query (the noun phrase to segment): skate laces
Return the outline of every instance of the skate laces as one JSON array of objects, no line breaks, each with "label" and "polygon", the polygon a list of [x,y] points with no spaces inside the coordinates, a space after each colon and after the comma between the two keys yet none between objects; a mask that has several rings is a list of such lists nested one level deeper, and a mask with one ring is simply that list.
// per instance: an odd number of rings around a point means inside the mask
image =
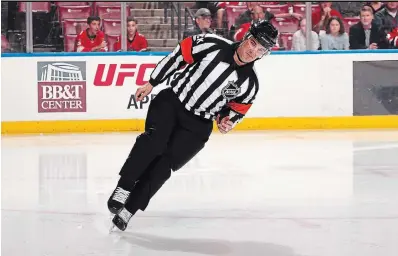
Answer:
[{"label": "skate laces", "polygon": [[126,223],[128,223],[131,217],[132,217],[132,213],[131,213],[127,210],[125,208],[118,214],[121,219]]},{"label": "skate laces", "polygon": [[123,189],[119,187],[117,187],[115,193],[113,197],[113,200],[120,202],[120,203],[124,204],[128,197],[130,193],[130,192]]}]

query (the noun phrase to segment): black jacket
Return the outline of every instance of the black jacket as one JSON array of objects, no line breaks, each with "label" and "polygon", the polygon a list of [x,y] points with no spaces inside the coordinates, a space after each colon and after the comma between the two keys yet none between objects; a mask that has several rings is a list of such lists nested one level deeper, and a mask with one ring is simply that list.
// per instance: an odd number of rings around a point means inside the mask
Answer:
[{"label": "black jacket", "polygon": [[[349,37],[350,49],[367,49],[365,42],[366,38],[364,29],[361,22],[358,22],[358,23],[350,27]],[[377,43],[379,49],[385,49],[389,48],[386,38],[386,34],[385,33],[376,22],[373,21],[372,24],[370,36],[370,43],[368,44]]]}]

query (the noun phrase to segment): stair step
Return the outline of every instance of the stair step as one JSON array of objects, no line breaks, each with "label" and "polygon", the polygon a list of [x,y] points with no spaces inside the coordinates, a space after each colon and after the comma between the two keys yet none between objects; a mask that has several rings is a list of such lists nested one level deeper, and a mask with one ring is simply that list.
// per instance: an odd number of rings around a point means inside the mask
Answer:
[{"label": "stair step", "polygon": [[173,51],[175,47],[150,47],[150,51],[153,52],[171,52]]},{"label": "stair step", "polygon": [[[139,32],[145,36],[147,40],[148,39],[174,39],[171,37],[171,30],[167,30],[161,31],[163,30],[157,31],[145,31],[140,28],[139,27]],[[175,31],[175,35],[174,33],[175,39],[178,39],[178,31]],[[181,32],[181,40],[182,38],[183,32]]]},{"label": "stair step", "polygon": [[[132,8],[131,11],[131,15],[134,17],[164,17],[164,9],[136,9]],[[185,10],[181,10],[181,17],[183,18],[185,14]],[[170,17],[170,10],[169,8],[167,16]],[[177,15],[175,14],[174,16],[176,17]]]},{"label": "stair step", "polygon": [[[138,24],[171,24],[171,19],[172,18],[168,17],[165,23],[164,18],[163,16],[159,16],[157,17],[136,17],[137,21],[138,19]],[[178,18],[176,17],[174,17],[174,24],[178,24]],[[184,17],[181,18],[182,23],[185,23]],[[187,19],[188,24],[192,24],[189,18],[188,21]]]},{"label": "stair step", "polygon": [[[161,31],[168,30],[172,30],[171,25],[172,24],[140,24],[139,27],[139,31],[143,32],[146,31],[150,33],[155,32],[153,31],[158,31],[163,30]],[[174,30],[177,31],[178,31],[178,24],[175,24],[174,26]],[[183,32],[184,28],[184,24],[182,24],[181,29]]]},{"label": "stair step", "polygon": [[148,39],[148,44],[151,48],[154,47],[176,47],[178,43],[178,39],[172,39],[168,38],[170,39]]},{"label": "stair step", "polygon": [[162,9],[164,7],[164,3],[160,2],[127,2],[127,5],[131,7],[131,8],[140,9]]}]

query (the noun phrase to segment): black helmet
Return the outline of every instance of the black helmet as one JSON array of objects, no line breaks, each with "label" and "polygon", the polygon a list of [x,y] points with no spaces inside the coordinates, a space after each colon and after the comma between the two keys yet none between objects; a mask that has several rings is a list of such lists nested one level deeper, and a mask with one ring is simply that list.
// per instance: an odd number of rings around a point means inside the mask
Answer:
[{"label": "black helmet", "polygon": [[249,30],[246,34],[244,40],[250,38],[251,36],[257,40],[261,45],[267,49],[270,49],[276,45],[276,43],[278,35],[278,30],[268,21],[264,20],[260,20],[258,21],[253,21]]}]

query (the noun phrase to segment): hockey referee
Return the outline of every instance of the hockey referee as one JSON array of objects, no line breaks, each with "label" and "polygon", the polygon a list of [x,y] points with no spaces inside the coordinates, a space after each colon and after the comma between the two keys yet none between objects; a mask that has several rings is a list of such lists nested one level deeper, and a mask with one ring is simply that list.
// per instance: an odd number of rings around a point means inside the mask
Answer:
[{"label": "hockey referee", "polygon": [[120,177],[117,186],[108,200],[108,207],[111,213],[115,214],[112,220],[113,224],[124,232],[131,218],[140,208],[143,212],[153,196],[171,176],[171,172],[179,170],[203,148],[208,140],[215,120],[221,133],[226,133],[242,120],[254,101],[259,88],[258,80],[254,67],[254,62],[269,54],[272,48],[276,43],[278,32],[272,24],[266,21],[253,22],[250,29],[241,42],[233,42],[213,34],[201,34],[186,38],[179,43],[174,51],[160,61],[152,73],[149,82],[136,91],[136,100],[140,101],[151,92],[153,88],[166,80],[182,67],[187,65],[184,71],[171,83],[171,87],[163,90],[154,98],[149,107],[145,124],[145,132],[138,136],[134,145],[119,173]]}]

